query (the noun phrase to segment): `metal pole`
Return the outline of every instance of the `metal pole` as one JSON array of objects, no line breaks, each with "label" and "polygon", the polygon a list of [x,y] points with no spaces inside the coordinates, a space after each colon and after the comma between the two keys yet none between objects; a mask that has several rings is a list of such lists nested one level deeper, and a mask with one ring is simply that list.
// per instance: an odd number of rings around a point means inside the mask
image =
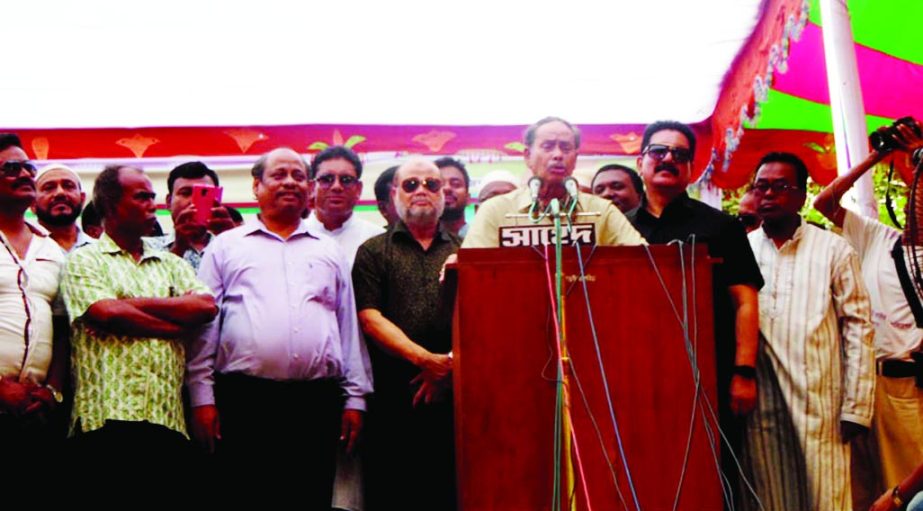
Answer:
[{"label": "metal pole", "polygon": [[[825,58],[837,156],[838,174],[842,175],[865,158],[868,154],[867,127],[849,15],[845,0],[819,0],[821,15]],[[874,196],[872,174],[868,173],[861,178],[847,195],[842,205],[869,217],[878,218],[878,205]]]}]

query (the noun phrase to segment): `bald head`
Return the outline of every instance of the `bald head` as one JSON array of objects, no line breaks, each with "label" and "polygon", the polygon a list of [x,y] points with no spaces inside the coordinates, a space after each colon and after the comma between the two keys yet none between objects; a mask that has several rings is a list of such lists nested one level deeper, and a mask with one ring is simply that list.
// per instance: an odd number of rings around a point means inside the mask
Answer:
[{"label": "bald head", "polygon": [[407,161],[398,168],[395,174],[393,190],[393,201],[399,216],[408,226],[419,226],[424,227],[435,226],[442,215],[444,208],[443,181],[438,167],[433,163],[427,160],[416,158]]},{"label": "bald head", "polygon": [[283,147],[268,152],[261,156],[254,164],[251,170],[251,175],[255,178],[261,180],[264,173],[270,161],[274,161],[278,159],[283,159],[292,160],[296,159],[300,161],[303,168],[307,173],[309,166],[302,156],[291,148]]},{"label": "bald head", "polygon": [[400,165],[395,173],[393,184],[396,186],[400,184],[408,173],[416,173],[419,171],[426,171],[428,175],[440,176],[440,172],[437,166],[431,161],[421,158],[413,158]]}]

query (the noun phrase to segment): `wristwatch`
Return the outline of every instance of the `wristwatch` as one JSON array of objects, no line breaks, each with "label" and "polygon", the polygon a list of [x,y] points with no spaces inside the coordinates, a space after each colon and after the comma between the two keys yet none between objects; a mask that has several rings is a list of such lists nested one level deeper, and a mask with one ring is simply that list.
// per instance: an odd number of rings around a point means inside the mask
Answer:
[{"label": "wristwatch", "polygon": [[735,365],[732,371],[734,375],[740,376],[746,379],[750,379],[751,380],[756,378],[756,371],[755,367],[751,366],[741,365]]},{"label": "wristwatch", "polygon": [[56,403],[60,405],[63,401],[63,394],[51,385],[49,384],[45,384],[44,387],[51,392]]},{"label": "wristwatch", "polygon": [[896,509],[901,509],[904,503],[900,495],[899,490],[899,485],[896,485],[891,492],[891,499]]}]

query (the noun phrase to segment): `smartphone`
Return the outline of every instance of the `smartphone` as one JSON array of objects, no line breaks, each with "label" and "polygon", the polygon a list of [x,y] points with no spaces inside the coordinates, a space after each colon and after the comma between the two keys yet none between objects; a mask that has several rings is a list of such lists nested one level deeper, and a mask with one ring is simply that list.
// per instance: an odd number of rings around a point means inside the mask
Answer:
[{"label": "smartphone", "polygon": [[211,216],[211,209],[220,204],[222,196],[222,187],[218,186],[199,184],[194,184],[192,191],[192,200],[196,210],[196,222],[200,224],[206,224]]}]

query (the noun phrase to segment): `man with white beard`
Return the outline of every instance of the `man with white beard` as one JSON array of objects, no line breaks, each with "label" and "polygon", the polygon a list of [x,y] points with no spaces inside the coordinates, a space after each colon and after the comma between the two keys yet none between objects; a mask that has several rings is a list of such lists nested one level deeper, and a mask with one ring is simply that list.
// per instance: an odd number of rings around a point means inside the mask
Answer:
[{"label": "man with white beard", "polygon": [[[451,356],[451,311],[441,307],[439,277],[443,262],[460,247],[460,240],[439,222],[444,210],[443,180],[438,168],[432,162],[416,159],[403,164],[395,174],[391,197],[401,220],[388,232],[372,238],[360,247],[354,263],[353,278],[360,324],[369,342],[376,392],[369,405],[366,443],[367,503],[369,511],[384,509],[422,510],[429,509],[451,510],[455,508],[453,415],[450,392]],[[402,467],[417,467],[412,473],[393,469],[399,459]]]}]

